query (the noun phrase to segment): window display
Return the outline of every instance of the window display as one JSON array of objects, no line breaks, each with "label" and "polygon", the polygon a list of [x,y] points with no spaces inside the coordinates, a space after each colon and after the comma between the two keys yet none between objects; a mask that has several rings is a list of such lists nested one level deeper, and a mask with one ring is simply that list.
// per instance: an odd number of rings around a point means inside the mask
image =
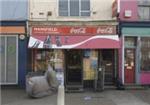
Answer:
[{"label": "window display", "polygon": [[59,84],[63,84],[64,82],[64,72],[63,74],[64,68],[64,54],[62,50],[53,50],[39,49],[41,50],[36,50],[34,53],[34,71],[39,72],[44,72],[48,70],[49,69],[48,65],[49,67],[49,63],[56,72],[56,76],[59,82]]},{"label": "window display", "polygon": [[[98,51],[94,50],[88,50],[88,52],[85,51],[84,53],[86,53],[83,55],[86,55],[86,56],[84,56],[83,60],[83,64],[84,74],[84,78],[82,79],[87,80],[94,80],[95,78],[95,74],[97,69],[98,63]],[[87,54],[88,56],[87,58],[87,56]]]},{"label": "window display", "polygon": [[150,37],[142,37],[141,40],[141,70],[144,71],[150,71]]},{"label": "window display", "polygon": [[63,61],[64,57],[63,52],[62,50],[36,50],[34,56],[35,54],[34,65],[34,71],[41,71],[43,72],[47,70],[48,68],[48,63],[50,63],[56,71],[63,71],[63,67],[64,67]]},{"label": "window display", "polygon": [[135,47],[136,45],[136,38],[134,37],[125,37],[125,47]]}]

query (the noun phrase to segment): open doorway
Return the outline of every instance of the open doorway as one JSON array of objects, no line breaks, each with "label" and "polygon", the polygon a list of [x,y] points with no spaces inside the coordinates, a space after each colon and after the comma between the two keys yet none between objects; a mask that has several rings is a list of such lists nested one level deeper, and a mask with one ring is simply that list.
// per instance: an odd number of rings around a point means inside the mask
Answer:
[{"label": "open doorway", "polygon": [[65,53],[66,66],[65,75],[65,81],[66,89],[72,88],[71,89],[75,88],[77,89],[82,87],[83,81],[83,70],[82,57],[83,53],[82,55],[82,50],[66,50]]},{"label": "open doorway", "polygon": [[104,71],[105,76],[104,81],[104,85],[114,85],[115,81],[115,77],[116,79],[115,74],[116,76],[115,67],[115,63],[118,61],[115,61],[115,50],[113,49],[103,49],[102,51],[101,49],[100,55],[100,59],[99,57],[100,61],[101,63],[102,61],[102,65],[103,64],[105,68],[105,73]]}]

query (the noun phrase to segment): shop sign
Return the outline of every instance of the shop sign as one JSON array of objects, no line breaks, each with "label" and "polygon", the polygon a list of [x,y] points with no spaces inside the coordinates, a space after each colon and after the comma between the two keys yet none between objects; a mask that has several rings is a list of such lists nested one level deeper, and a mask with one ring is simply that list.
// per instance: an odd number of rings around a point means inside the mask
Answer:
[{"label": "shop sign", "polygon": [[70,31],[71,34],[86,34],[86,28],[71,28]]},{"label": "shop sign", "polygon": [[107,34],[112,35],[116,34],[116,27],[114,26],[93,26],[85,27],[79,26],[81,27],[69,26],[57,26],[51,27],[53,26],[49,27],[44,26],[42,27],[32,27],[32,35],[59,35],[57,34],[62,35],[109,35]]},{"label": "shop sign", "polygon": [[[38,48],[55,49],[70,49],[75,48],[84,49],[88,49],[105,48],[120,48],[120,44],[119,40],[118,35],[97,35],[93,36],[81,35],[78,36],[74,35],[67,36],[61,35],[59,36],[55,35],[57,36],[52,35],[48,35],[46,36],[31,36],[29,41],[28,46],[30,48]],[[90,53],[90,51],[89,53],[88,50],[84,56],[88,58]]]},{"label": "shop sign", "polygon": [[25,32],[25,27],[23,26],[0,26],[0,33],[3,34],[11,34],[9,35],[19,33],[20,34],[24,34]]}]

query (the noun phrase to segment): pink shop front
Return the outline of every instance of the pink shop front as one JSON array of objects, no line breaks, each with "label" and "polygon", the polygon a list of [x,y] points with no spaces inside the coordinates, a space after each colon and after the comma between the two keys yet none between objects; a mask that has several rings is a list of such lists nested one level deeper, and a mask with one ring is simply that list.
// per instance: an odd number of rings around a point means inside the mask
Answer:
[{"label": "pink shop front", "polygon": [[120,47],[120,43],[118,35],[116,35],[116,27],[114,26],[105,26],[101,25],[103,26],[87,26],[89,27],[83,26],[35,26],[31,28],[31,35],[29,41],[28,47],[32,50],[31,59],[32,57],[32,70],[35,71],[45,71],[49,68],[47,68],[47,63],[45,62],[50,62],[53,64],[54,70],[56,70],[57,74],[61,74],[62,73],[64,77],[64,82],[66,90],[82,91],[88,88],[95,90],[97,89],[99,90],[104,88],[104,85],[115,85],[115,79],[117,78],[118,72],[118,50]]},{"label": "pink shop front", "polygon": [[121,24],[121,30],[122,34],[121,36],[122,42],[121,40],[122,45],[122,49],[120,50],[122,57],[122,62],[120,62],[120,68],[119,75],[122,80],[122,83],[126,85],[130,84],[139,85],[150,85],[150,34],[149,23],[146,24],[145,22],[126,22]]}]

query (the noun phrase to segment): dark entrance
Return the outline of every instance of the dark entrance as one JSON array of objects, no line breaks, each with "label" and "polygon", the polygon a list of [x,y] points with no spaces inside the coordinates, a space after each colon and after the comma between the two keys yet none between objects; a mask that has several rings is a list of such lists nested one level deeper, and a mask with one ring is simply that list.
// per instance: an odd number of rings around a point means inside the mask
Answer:
[{"label": "dark entrance", "polygon": [[104,71],[105,76],[104,83],[106,85],[113,85],[115,81],[115,71],[114,64],[116,61],[114,59],[115,56],[114,51],[113,49],[104,49],[106,50],[101,50],[101,53],[100,60],[105,68],[105,73]]},{"label": "dark entrance", "polygon": [[82,57],[83,57],[82,50],[66,50],[65,53],[66,64],[65,77],[65,85],[67,90],[81,90],[83,86],[83,69],[82,60],[83,62]]},{"label": "dark entrance", "polygon": [[98,64],[97,75],[95,83],[95,90],[100,91],[104,89],[105,88],[107,88],[104,86],[113,86],[115,82],[116,74],[116,72],[115,72],[117,68],[115,68],[117,65],[117,60],[115,60],[115,58],[117,54],[116,54],[114,49],[101,49],[103,50],[99,50]]}]

